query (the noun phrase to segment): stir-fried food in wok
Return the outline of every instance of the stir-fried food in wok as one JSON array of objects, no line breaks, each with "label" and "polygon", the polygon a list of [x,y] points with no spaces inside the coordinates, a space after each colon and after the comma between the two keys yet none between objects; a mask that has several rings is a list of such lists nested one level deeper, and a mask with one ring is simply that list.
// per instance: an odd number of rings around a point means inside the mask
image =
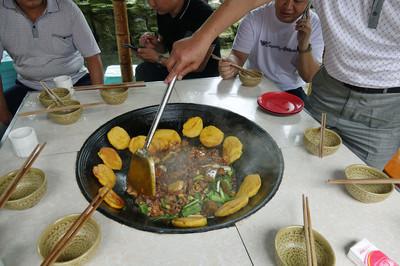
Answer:
[{"label": "stir-fried food in wok", "polygon": [[[155,163],[156,189],[155,196],[140,195],[128,184],[127,192],[134,196],[139,211],[155,220],[167,221],[177,227],[199,227],[207,225],[207,218],[214,217],[221,217],[233,214],[246,206],[250,198],[257,193],[261,185],[261,177],[257,174],[247,175],[238,189],[236,185],[236,176],[232,164],[241,157],[243,150],[243,145],[237,137],[231,136],[224,138],[224,133],[216,127],[211,125],[204,128],[201,117],[191,117],[184,125],[182,131],[183,136],[188,137],[182,139],[177,131],[170,129],[158,129],[149,148],[149,151]],[[116,150],[104,146],[97,155],[105,162],[94,167],[92,171],[102,185],[112,186],[116,183],[116,177],[112,169],[121,170],[122,162]],[[129,146],[129,150],[133,153],[144,147],[146,137],[141,135],[134,137],[127,142],[128,133],[122,128],[114,127],[107,135],[111,145],[118,149],[123,149]],[[118,209],[124,207],[124,202],[114,191],[105,201],[112,207]],[[198,137],[202,145],[193,144],[192,138]]]},{"label": "stir-fried food in wok", "polygon": [[181,144],[173,147],[166,151],[161,151],[152,155],[156,165],[156,193],[155,197],[143,195],[137,195],[136,201],[141,212],[149,216],[161,219],[171,219],[179,216],[186,217],[191,215],[200,214],[206,217],[213,216],[215,211],[224,203],[228,201],[234,197],[236,189],[236,178],[232,168],[226,165],[221,155],[220,149],[216,148],[211,149],[201,146],[196,146],[190,145],[188,141],[184,140]]}]

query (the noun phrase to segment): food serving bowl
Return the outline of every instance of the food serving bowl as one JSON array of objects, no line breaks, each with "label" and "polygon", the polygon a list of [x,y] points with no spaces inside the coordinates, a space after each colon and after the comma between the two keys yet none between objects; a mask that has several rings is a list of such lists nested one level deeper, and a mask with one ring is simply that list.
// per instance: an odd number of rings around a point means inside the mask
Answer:
[{"label": "food serving bowl", "polygon": [[[52,88],[54,89],[49,89],[53,92],[62,100],[67,100],[71,99],[71,94],[69,90],[65,88]],[[53,99],[51,98],[45,90],[42,90],[39,95],[38,98],[41,104],[45,107],[47,107],[54,103]]]},{"label": "food serving bowl", "polygon": [[[31,168],[21,179],[12,195],[6,203],[5,208],[9,209],[18,210],[22,210],[30,208],[34,206],[38,203],[45,193],[47,189],[47,180],[45,174],[42,170],[35,168]],[[15,177],[18,171],[19,170],[17,170],[10,172],[0,178],[0,196]]]},{"label": "food serving bowl", "polygon": [[[261,82],[262,78],[263,75],[261,71],[253,69],[250,69],[245,71],[241,70],[239,72],[239,78],[243,86],[247,86],[251,87],[256,86]],[[246,72],[251,70],[252,74],[253,75],[250,75]]]},{"label": "food serving bowl", "polygon": [[122,104],[127,98],[128,96],[128,89],[126,88],[118,88],[114,89],[105,89],[101,90],[100,94],[102,98],[107,104],[114,105]]},{"label": "food serving bowl", "polygon": [[[388,197],[394,189],[394,184],[346,184],[345,186],[350,195],[356,199],[362,202],[367,203],[373,203],[382,201]],[[385,179],[389,178],[386,174],[379,170],[375,168],[368,166],[359,164],[355,164],[349,166],[345,168],[345,175],[347,179]]]},{"label": "food serving bowl", "polygon": [[[67,246],[61,253],[57,260],[53,265],[58,266],[64,266],[81,265],[92,257],[100,242],[101,238],[101,233],[99,225],[90,217],[83,225]],[[45,229],[40,236],[37,244],[38,252],[43,259],[47,257],[60,239],[63,236],[73,223],[79,216],[79,214],[73,214],[66,216],[59,219]]]},{"label": "food serving bowl", "polygon": [[[208,218],[206,226],[195,228],[177,228],[162,221],[155,221],[140,212],[139,208],[132,197],[126,192],[126,179],[132,154],[129,149],[117,150],[122,162],[122,168],[115,171],[116,181],[113,189],[125,202],[125,207],[119,211],[105,204],[100,205],[98,211],[117,222],[137,229],[160,233],[196,233],[228,227],[256,212],[271,200],[277,191],[282,179],[284,165],[282,153],[275,141],[267,132],[252,121],[240,115],[224,109],[212,106],[188,103],[172,103],[166,105],[158,129],[174,129],[181,133],[183,125],[189,118],[199,116],[201,117],[205,126],[213,125],[218,127],[227,136],[236,136],[243,143],[243,152],[241,158],[232,164],[236,175],[236,188],[240,186],[245,176],[255,172],[261,176],[261,186],[256,195],[250,198],[248,204],[238,212],[228,216],[219,218],[215,217]],[[111,146],[106,136],[110,130],[117,126],[122,127],[132,137],[140,135],[147,135],[159,106],[155,105],[131,111],[114,118],[107,122],[92,133],[85,142],[78,153],[76,161],[76,175],[78,184],[84,196],[89,202],[96,195],[101,185],[93,174],[93,167],[103,162],[98,155],[100,148]],[[201,145],[199,138],[185,139],[192,145],[197,146]]]},{"label": "food serving bowl", "polygon": [[[73,108],[69,110],[50,112],[48,114],[48,118],[55,123],[65,125],[75,123],[80,117],[82,113],[82,107],[77,107],[79,108]],[[70,105],[79,105],[80,103],[79,101],[73,100],[66,100],[62,102],[67,106]],[[52,108],[57,107],[55,103],[53,103],[47,108]]]},{"label": "food serving bowl", "polygon": [[[321,128],[319,127],[317,128],[309,128],[305,130],[304,137],[304,143],[305,147],[311,154],[319,156],[320,134]],[[325,129],[324,133],[324,137],[323,156],[331,155],[336,152],[342,143],[341,137],[334,131],[329,129]]]},{"label": "food serving bowl", "polygon": [[[290,266],[307,265],[307,257],[306,244],[304,234],[304,226],[290,226],[280,229],[275,236],[275,255],[277,264],[280,265]],[[329,243],[321,234],[314,230],[313,229],[313,233],[315,242],[315,250],[317,258],[317,264],[326,266],[335,265],[335,254],[332,248]]]}]

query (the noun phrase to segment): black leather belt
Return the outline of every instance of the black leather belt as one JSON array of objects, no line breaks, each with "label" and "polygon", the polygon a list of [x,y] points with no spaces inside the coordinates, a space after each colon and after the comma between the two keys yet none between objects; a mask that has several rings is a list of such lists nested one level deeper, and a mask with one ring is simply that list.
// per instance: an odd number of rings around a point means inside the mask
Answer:
[{"label": "black leather belt", "polygon": [[376,88],[367,88],[359,87],[352,85],[344,83],[343,84],[344,86],[354,91],[362,93],[371,94],[377,94],[396,93],[400,93],[400,87],[384,88],[386,89]]}]

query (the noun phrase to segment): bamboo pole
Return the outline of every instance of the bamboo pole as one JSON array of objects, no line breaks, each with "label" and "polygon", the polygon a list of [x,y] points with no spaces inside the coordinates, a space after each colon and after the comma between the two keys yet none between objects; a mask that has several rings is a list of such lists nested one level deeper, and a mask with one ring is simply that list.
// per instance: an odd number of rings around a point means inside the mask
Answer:
[{"label": "bamboo pole", "polygon": [[116,37],[120,64],[122,79],[123,82],[129,82],[133,81],[133,72],[132,67],[131,52],[129,48],[124,48],[121,44],[130,43],[130,35],[129,31],[127,9],[125,0],[113,0],[113,7],[115,26]]}]

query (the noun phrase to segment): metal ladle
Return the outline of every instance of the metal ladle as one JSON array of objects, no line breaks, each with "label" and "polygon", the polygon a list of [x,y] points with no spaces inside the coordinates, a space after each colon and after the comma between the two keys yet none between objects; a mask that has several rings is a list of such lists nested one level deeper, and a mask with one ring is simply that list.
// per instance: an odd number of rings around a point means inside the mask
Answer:
[{"label": "metal ladle", "polygon": [[149,132],[145,142],[144,147],[136,152],[132,156],[128,173],[127,178],[127,184],[131,186],[131,188],[139,194],[150,195],[155,196],[155,166],[153,158],[149,155],[148,150],[149,147],[162,115],[165,107],[169,99],[176,82],[177,77],[175,76],[169,84],[163,98]]}]

